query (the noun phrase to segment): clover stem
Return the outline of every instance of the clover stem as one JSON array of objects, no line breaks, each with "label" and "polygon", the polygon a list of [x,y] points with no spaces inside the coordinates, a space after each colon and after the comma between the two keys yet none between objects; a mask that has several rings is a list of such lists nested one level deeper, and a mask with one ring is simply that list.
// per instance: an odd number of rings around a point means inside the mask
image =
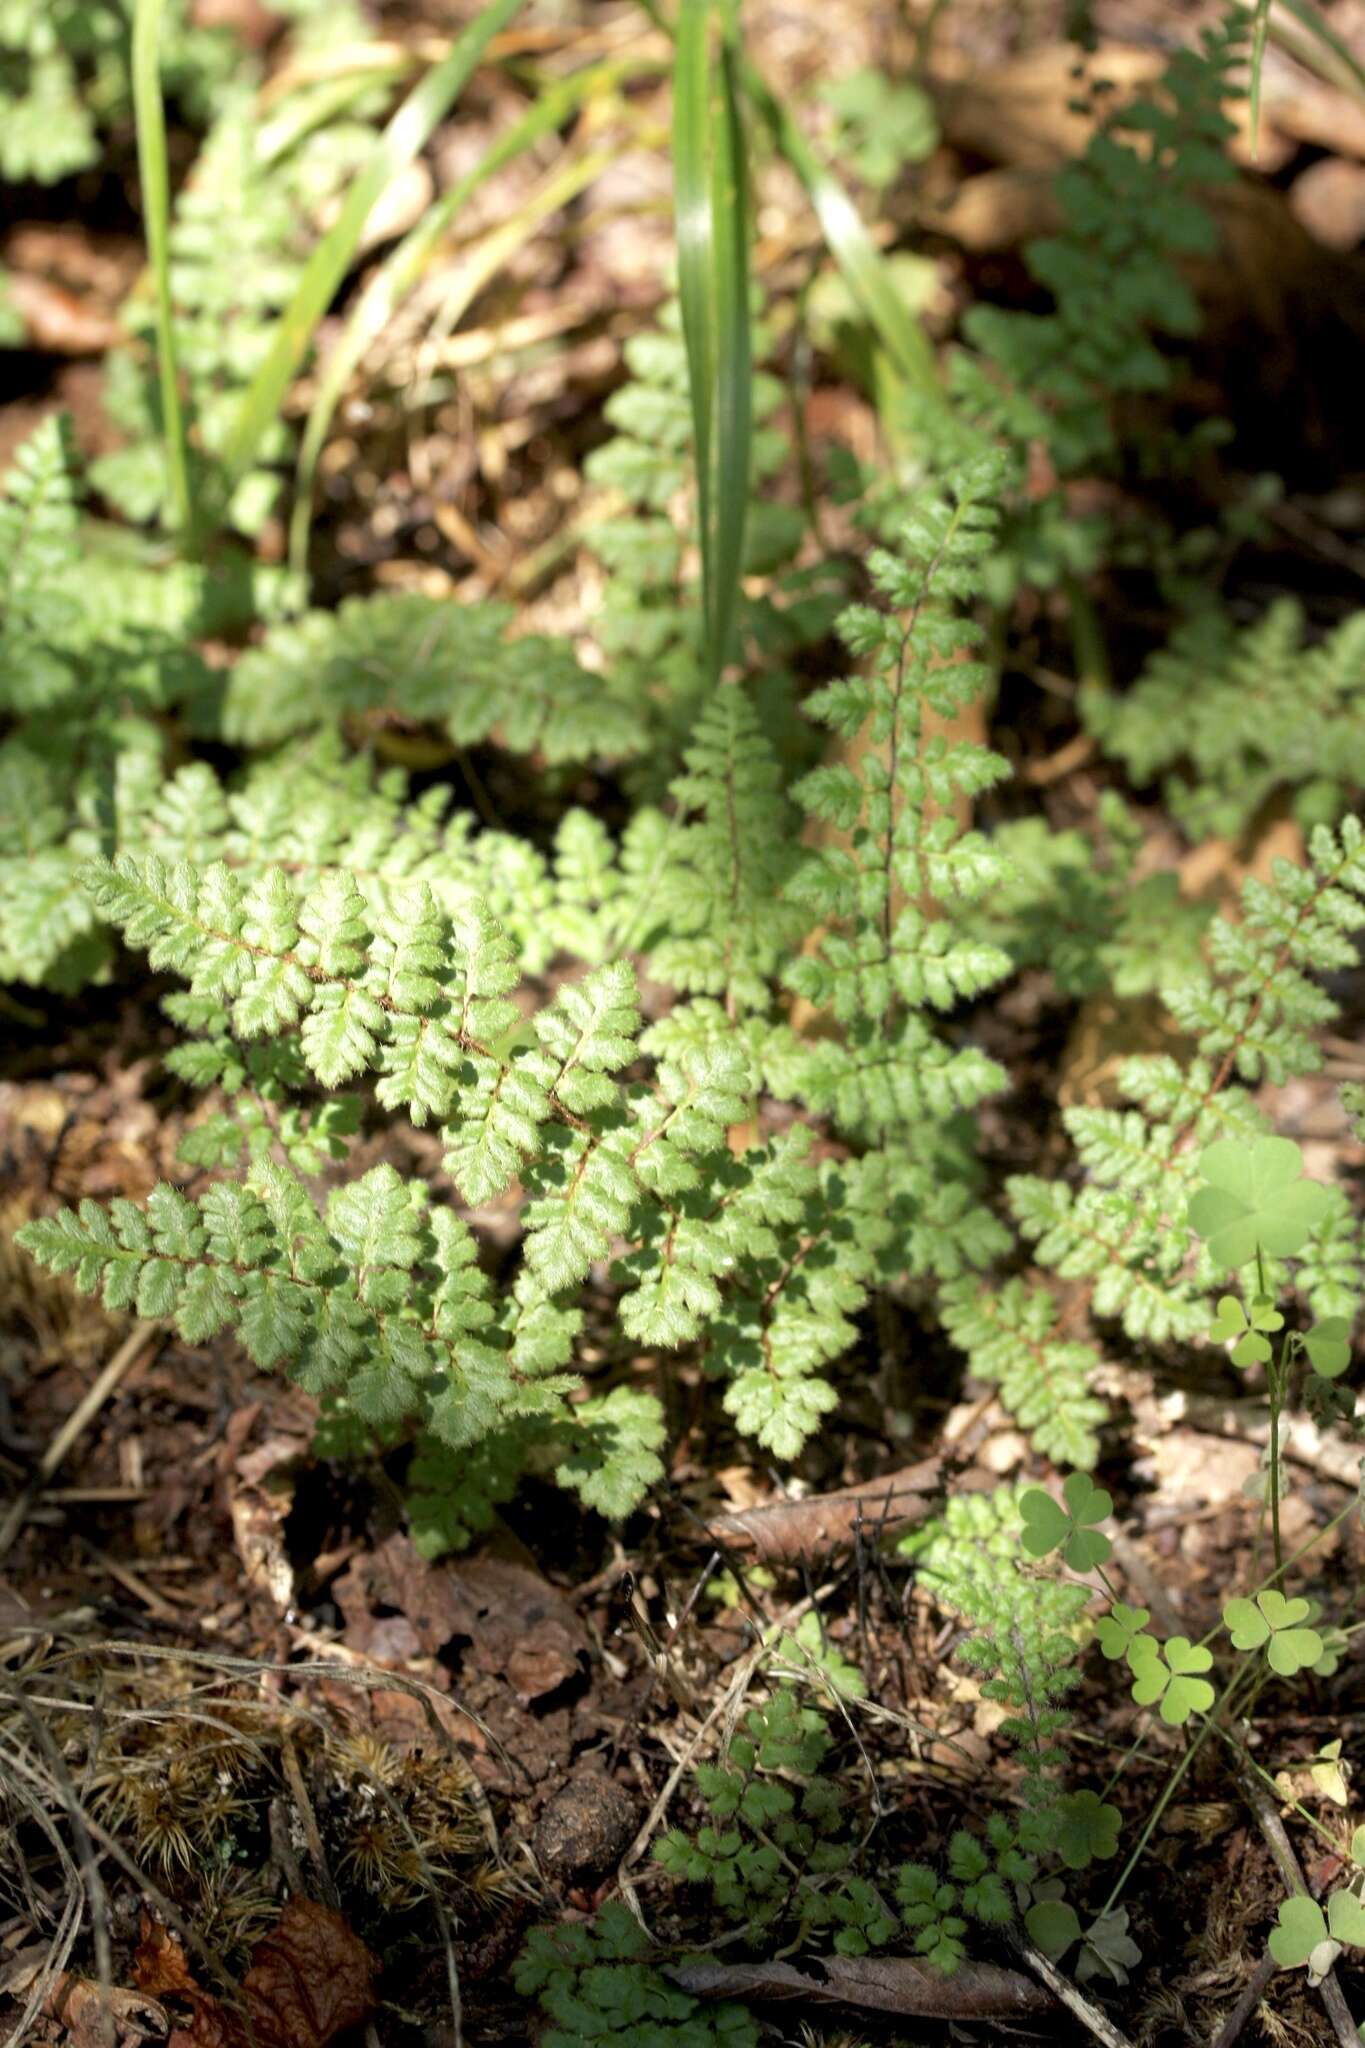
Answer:
[{"label": "clover stem", "polygon": [[1285,1570],[1281,1523],[1280,1417],[1283,1403],[1284,1377],[1280,1370],[1273,1367],[1268,1371],[1269,1410],[1269,1468],[1272,1542],[1275,1570],[1270,1582],[1272,1586],[1282,1582]]},{"label": "clover stem", "polygon": [[1163,1789],[1150,1814],[1139,1839],[1098,1916],[1101,1920],[1114,1909],[1172,1798],[1212,1730],[1214,1717],[1231,1709],[1234,1695],[1245,1681],[1245,1672],[1237,1672],[1229,1682]]},{"label": "clover stem", "polygon": [[[1280,1513],[1280,1418],[1288,1376],[1287,1352],[1283,1352],[1278,1367],[1272,1360],[1267,1366],[1267,1386],[1269,1405],[1269,1469],[1272,1540],[1275,1569],[1269,1584],[1276,1586],[1283,1578],[1285,1568]],[[1256,1249],[1257,1297],[1264,1302],[1269,1294],[1262,1246],[1258,1243]]]},{"label": "clover stem", "polygon": [[1326,1826],[1296,1800],[1287,1800],[1279,1784],[1250,1754],[1243,1744],[1225,1728],[1218,1726],[1215,1731],[1237,1757],[1242,1766],[1261,1780],[1277,1799],[1289,1805],[1290,1809],[1316,1832],[1333,1852],[1339,1852],[1339,1842]]},{"label": "clover stem", "polygon": [[1144,1733],[1140,1730],[1138,1734],[1115,1766],[1100,1796],[1102,1800],[1107,1800],[1118,1784],[1129,1764],[1142,1747],[1144,1740]]}]

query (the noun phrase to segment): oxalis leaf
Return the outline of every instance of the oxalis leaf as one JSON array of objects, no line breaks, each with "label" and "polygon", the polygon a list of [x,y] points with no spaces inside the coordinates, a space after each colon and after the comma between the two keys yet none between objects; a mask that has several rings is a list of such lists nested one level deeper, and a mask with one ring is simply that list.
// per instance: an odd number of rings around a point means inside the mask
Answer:
[{"label": "oxalis leaf", "polygon": [[1219,1299],[1215,1318],[1208,1333],[1215,1342],[1233,1342],[1232,1361],[1239,1366],[1270,1362],[1272,1351],[1266,1333],[1279,1331],[1285,1321],[1269,1298],[1260,1296],[1252,1300],[1249,1314],[1235,1296],[1225,1295]]},{"label": "oxalis leaf", "polygon": [[1023,1522],[1021,1545],[1029,1555],[1040,1559],[1060,1547],[1065,1561],[1075,1572],[1087,1572],[1110,1557],[1112,1547],[1108,1538],[1091,1526],[1109,1517],[1114,1506],[1110,1495],[1094,1483],[1087,1473],[1071,1473],[1063,1484],[1065,1508],[1042,1489],[1032,1488],[1023,1495],[1019,1506]]},{"label": "oxalis leaf", "polygon": [[1122,1816],[1118,1808],[1104,1802],[1096,1791],[1085,1789],[1063,1796],[1059,1803],[1060,1826],[1056,1850],[1067,1869],[1083,1870],[1093,1861],[1109,1859],[1116,1852]]},{"label": "oxalis leaf", "polygon": [[1271,1955],[1281,1968],[1296,1968],[1307,1964],[1316,1949],[1329,1938],[1326,1917],[1318,1903],[1305,1894],[1281,1901],[1278,1911],[1277,1926],[1270,1934],[1268,1947]]},{"label": "oxalis leaf", "polygon": [[1073,1908],[1064,1900],[1057,1898],[1045,1898],[1032,1905],[1025,1914],[1025,1924],[1031,1938],[1044,1953],[1051,1957],[1059,1957],[1079,1938],[1081,1931],[1079,1919]]},{"label": "oxalis leaf", "polygon": [[1266,1589],[1252,1599],[1238,1598],[1228,1602],[1223,1611],[1223,1621],[1230,1631],[1234,1647],[1247,1651],[1264,1646],[1268,1663],[1280,1676],[1291,1677],[1315,1664],[1323,1653],[1323,1640],[1315,1629],[1305,1625],[1311,1611],[1307,1599],[1289,1599],[1274,1589]]},{"label": "oxalis leaf", "polygon": [[1350,1322],[1344,1317],[1332,1317],[1315,1324],[1303,1337],[1303,1345],[1314,1371],[1323,1378],[1334,1379],[1344,1373],[1350,1362]]},{"label": "oxalis leaf", "polygon": [[1326,1914],[1318,1903],[1303,1893],[1280,1903],[1276,1927],[1269,1937],[1269,1953],[1282,1968],[1308,1967],[1310,1982],[1317,1982],[1325,1975],[1343,1946],[1365,1947],[1365,1905],[1355,1893],[1345,1889],[1331,1895]]},{"label": "oxalis leaf", "polygon": [[1229,1270],[1245,1266],[1261,1252],[1279,1258],[1296,1253],[1327,1214],[1330,1199],[1326,1187],[1303,1178],[1302,1151],[1291,1140],[1274,1137],[1250,1139],[1223,1139],[1204,1149],[1199,1161],[1204,1184],[1191,1199],[1186,1217],[1190,1228],[1204,1240],[1215,1263]]},{"label": "oxalis leaf", "polygon": [[1214,1702],[1214,1687],[1200,1675],[1212,1667],[1212,1653],[1205,1647],[1193,1644],[1183,1636],[1172,1637],[1161,1645],[1150,1637],[1138,1636],[1129,1647],[1128,1658],[1134,1677],[1131,1696],[1139,1705],[1160,1705],[1161,1718],[1170,1726],[1182,1725],[1198,1712],[1207,1712]]},{"label": "oxalis leaf", "polygon": [[1108,1615],[1096,1623],[1096,1637],[1104,1656],[1112,1662],[1127,1658],[1135,1642],[1141,1635],[1150,1617],[1149,1610],[1129,1607],[1117,1601]]}]

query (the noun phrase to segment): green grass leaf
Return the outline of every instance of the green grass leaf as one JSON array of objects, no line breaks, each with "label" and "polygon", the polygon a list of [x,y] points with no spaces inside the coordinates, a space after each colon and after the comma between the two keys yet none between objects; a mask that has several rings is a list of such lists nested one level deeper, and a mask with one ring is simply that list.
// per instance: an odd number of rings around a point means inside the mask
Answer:
[{"label": "green grass leaf", "polygon": [[716,0],[683,0],[676,41],[673,138],[679,294],[688,361],[699,506],[708,671],[714,682],[730,657],[738,602],[749,492],[752,439],[752,344],[749,305],[749,234],[746,147],[741,114],[736,31],[731,13]]},{"label": "green grass leaf", "polygon": [[155,297],[155,329],[166,465],[175,520],[183,536],[190,536],[194,523],[185,420],[180,396],[169,252],[170,192],[164,110],[160,77],[160,43],[165,0],[135,0],[132,36],[132,83],[143,216]]},{"label": "green grass leaf", "polygon": [[223,454],[229,482],[237,483],[249,468],[264,435],[276,421],[289,383],[303,362],[318,327],[352,261],[366,223],[387,186],[418,156],[439,121],[446,115],[484,55],[491,38],[508,25],[521,0],[491,0],[443,57],[412,91],[385,127],[370,161],[351,186],[340,216],[312,253],[293,298],[279,320],[272,344],[241,400]]},{"label": "green grass leaf", "polygon": [[820,160],[791,115],[752,65],[744,66],[744,90],[807,192],[828,246],[860,308],[902,375],[921,390],[936,390],[938,381],[932,346],[921,327],[907,309],[892,272],[839,179]]},{"label": "green grass leaf", "polygon": [[290,538],[291,566],[300,573],[305,567],[317,464],[332,420],[350,378],[368,347],[383,332],[406,295],[412,290],[467,202],[490,177],[560,127],[588,99],[613,91],[622,78],[643,67],[612,63],[589,67],[542,92],[525,114],[493,141],[483,158],[428,209],[371,278],[321,369],[298,456],[295,499]]}]

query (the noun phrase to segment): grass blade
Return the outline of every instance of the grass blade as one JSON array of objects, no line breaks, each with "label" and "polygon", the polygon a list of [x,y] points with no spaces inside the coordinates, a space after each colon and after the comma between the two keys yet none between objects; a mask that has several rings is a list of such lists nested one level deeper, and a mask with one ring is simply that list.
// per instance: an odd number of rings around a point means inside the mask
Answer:
[{"label": "grass blade", "polygon": [[[1284,35],[1278,37],[1301,62],[1324,78],[1328,78],[1359,99],[1365,99],[1365,70],[1349,46],[1309,0],[1280,0],[1286,12],[1299,22],[1319,48],[1316,52],[1296,37],[1292,45]],[[1275,35],[1276,25],[1272,18],[1268,32]]]},{"label": "grass blade", "polygon": [[290,538],[291,567],[302,573],[306,564],[317,465],[339,402],[362,356],[388,324],[401,301],[416,284],[434,252],[469,198],[489,177],[557,128],[596,92],[613,90],[628,68],[616,62],[591,67],[545,91],[525,115],[493,142],[483,159],[436,202],[384,262],[367,285],[342,334],[322,368],[300,448]]},{"label": "grass blade", "polygon": [[750,63],[744,67],[744,88],[775,142],[800,179],[814,208],[828,247],[857,302],[903,376],[922,388],[936,388],[938,379],[932,347],[918,322],[908,313],[891,272],[842,184],[821,162],[794,119]]},{"label": "grass blade", "polygon": [[1259,152],[1259,127],[1261,84],[1264,55],[1270,18],[1271,0],[1256,0],[1250,63],[1249,102],[1249,120],[1252,160],[1257,161]]},{"label": "grass blade", "polygon": [[[730,656],[737,611],[749,493],[752,434],[747,176],[734,31],[715,0],[684,0],[677,33],[674,78],[674,136],[675,218],[681,311],[688,360],[699,507],[707,669],[714,681]],[[713,22],[720,26],[718,57],[712,58]]]},{"label": "grass blade", "polygon": [[390,181],[417,156],[474,71],[492,37],[505,27],[522,0],[492,0],[405,100],[382,133],[372,159],[351,186],[339,218],[314,249],[293,298],[281,316],[271,346],[240,402],[223,456],[229,484],[237,482],[248,468],[265,433],[276,419],[290,382],[302,363],[316,331],[352,261],[367,219]]},{"label": "grass blade", "polygon": [[160,79],[160,43],[164,0],[135,0],[132,34],[132,83],[143,216],[155,297],[155,330],[164,442],[173,518],[183,538],[190,540],[194,525],[185,419],[180,395],[169,256],[170,194],[164,109]]}]

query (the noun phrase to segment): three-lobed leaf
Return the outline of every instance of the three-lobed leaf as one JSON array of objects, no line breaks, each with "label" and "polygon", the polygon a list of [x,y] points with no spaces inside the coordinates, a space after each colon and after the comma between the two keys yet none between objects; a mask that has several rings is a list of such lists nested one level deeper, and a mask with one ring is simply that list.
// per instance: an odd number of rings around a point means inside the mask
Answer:
[{"label": "three-lobed leaf", "polygon": [[1086,1572],[1103,1563],[1111,1553],[1112,1543],[1092,1525],[1107,1519],[1113,1509],[1112,1498],[1085,1473],[1071,1473],[1063,1484],[1064,1507],[1042,1489],[1034,1488],[1024,1493],[1019,1504],[1022,1520],[1021,1545],[1030,1556],[1041,1558],[1060,1548],[1067,1564],[1076,1572]]},{"label": "three-lobed leaf", "polygon": [[1229,1629],[1234,1647],[1247,1651],[1264,1647],[1268,1664],[1281,1676],[1290,1677],[1315,1665],[1324,1653],[1323,1639],[1315,1628],[1307,1625],[1310,1615],[1310,1604],[1305,1598],[1290,1599],[1272,1587],[1251,1598],[1234,1598],[1223,1608],[1223,1621]]},{"label": "three-lobed leaf", "polygon": [[1303,1178],[1303,1153],[1293,1141],[1276,1136],[1250,1139],[1227,1138],[1205,1148],[1198,1161],[1204,1184],[1189,1202],[1187,1217],[1190,1228],[1203,1239],[1214,1262],[1228,1270],[1246,1266],[1260,1254],[1278,1258],[1297,1253],[1329,1212],[1329,1191],[1319,1183]]}]

